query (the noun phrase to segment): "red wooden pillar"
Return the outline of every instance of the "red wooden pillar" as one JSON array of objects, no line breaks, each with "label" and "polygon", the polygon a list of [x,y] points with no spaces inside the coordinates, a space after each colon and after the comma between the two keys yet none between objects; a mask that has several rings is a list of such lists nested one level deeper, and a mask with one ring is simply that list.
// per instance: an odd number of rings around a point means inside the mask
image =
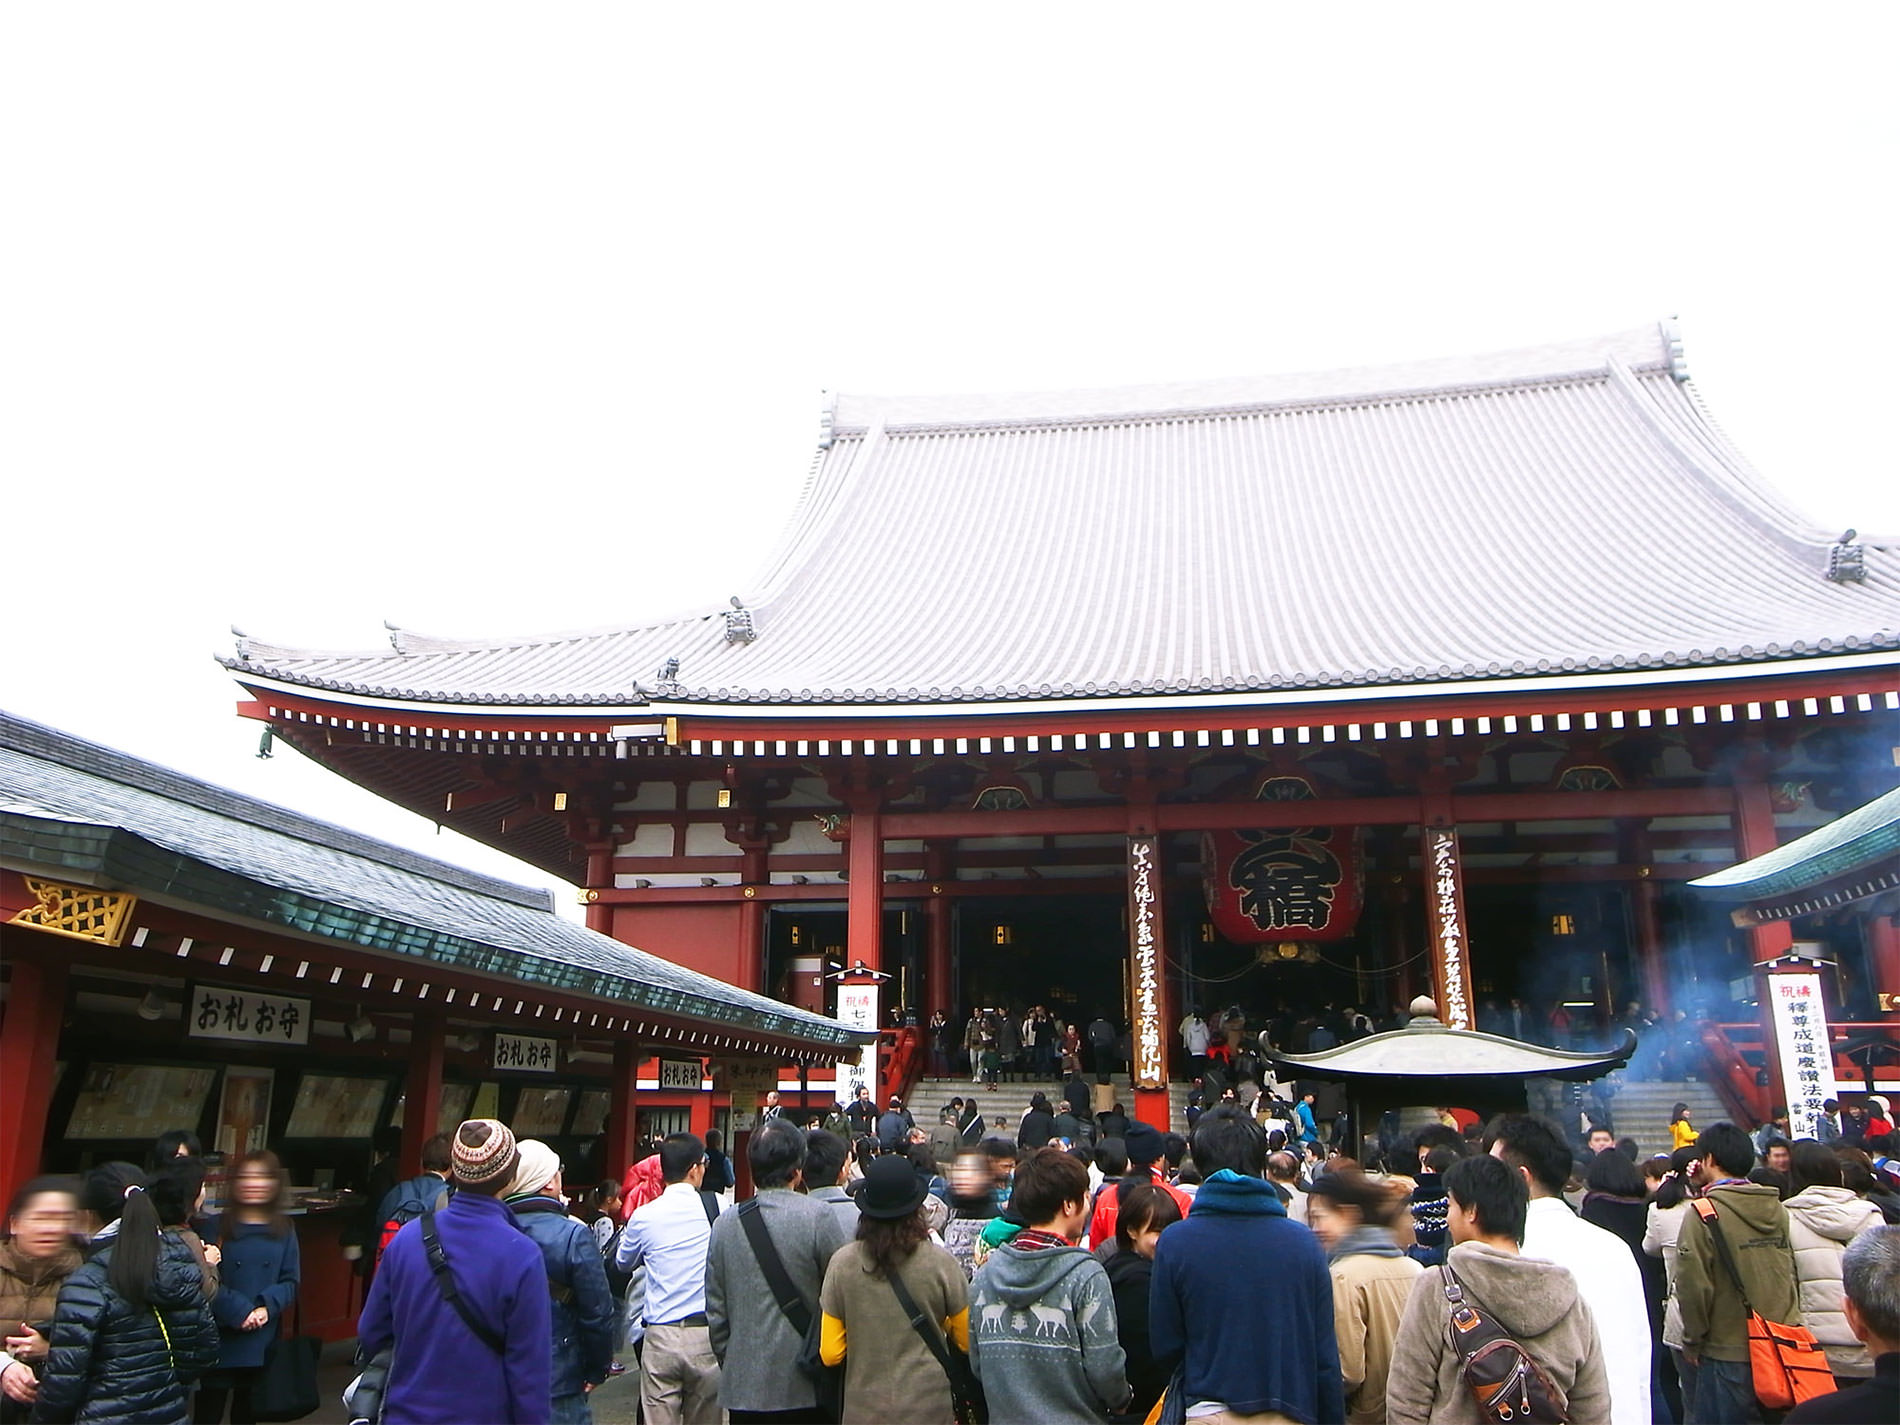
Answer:
[{"label": "red wooden pillar", "polygon": [[1882,1010],[1889,1005],[1900,1009],[1900,929],[1892,916],[1875,914],[1866,921],[1864,931],[1867,954],[1867,967],[1876,1006]]},{"label": "red wooden pillar", "polygon": [[444,1078],[445,1022],[438,1012],[418,1012],[412,1016],[409,1061],[404,1094],[402,1169],[406,1177],[414,1177],[422,1172],[421,1153],[424,1142],[437,1133]]},{"label": "red wooden pillar", "polygon": [[881,969],[883,897],[883,846],[880,803],[875,793],[852,801],[848,850],[848,891],[847,966]]},{"label": "red wooden pillar", "polygon": [[604,1171],[609,1176],[621,1179],[633,1160],[637,1114],[637,1081],[640,1056],[639,1046],[632,1040],[619,1040],[614,1045],[610,1084],[609,1108],[604,1131]]},{"label": "red wooden pillar", "polygon": [[[1758,780],[1738,780],[1734,789],[1736,805],[1733,820],[1738,861],[1746,861],[1770,852],[1779,844],[1769,786]],[[1787,954],[1793,944],[1792,927],[1788,921],[1775,921],[1748,929],[1754,962],[1759,965]],[[1764,1024],[1764,1032],[1772,1038],[1772,1025]]]},{"label": "red wooden pillar", "polygon": [[[590,842],[586,849],[585,889],[590,890],[612,889],[613,883],[612,861],[614,848],[611,842]],[[589,899],[585,906],[585,923],[588,928],[602,934],[612,934],[612,906]]]},{"label": "red wooden pillar", "polygon": [[1626,821],[1618,825],[1618,856],[1623,863],[1636,866],[1642,879],[1626,884],[1635,964],[1642,983],[1642,998],[1652,1010],[1665,1014],[1672,1008],[1658,912],[1659,887],[1650,877],[1653,871],[1652,849],[1646,822]]},{"label": "red wooden pillar", "polygon": [[1650,1008],[1661,1014],[1668,1014],[1673,1007],[1663,949],[1658,908],[1660,889],[1653,880],[1644,879],[1633,883],[1629,890],[1636,951],[1644,988],[1644,997]]},{"label": "red wooden pillar", "polygon": [[[1760,967],[1792,951],[1792,924],[1784,920],[1755,925],[1746,931],[1754,964],[1762,1042],[1769,1048],[1765,1056],[1771,1104],[1787,1104],[1789,1094],[1782,1075],[1779,1056],[1774,1049],[1777,1042],[1768,978]],[[1738,860],[1749,860],[1773,850],[1778,843],[1771,794],[1765,781],[1738,778],[1734,788],[1736,806],[1733,818]]]},{"label": "red wooden pillar", "polygon": [[780,986],[764,984],[766,961],[764,930],[767,904],[756,898],[756,887],[770,883],[766,849],[761,845],[747,845],[742,852],[741,881],[745,898],[741,905],[739,945],[739,970],[742,987],[777,995]]},{"label": "red wooden pillar", "polygon": [[31,932],[15,931],[15,941],[8,946],[9,979],[4,1021],[0,1019],[0,1192],[8,1195],[40,1170],[68,984],[67,960],[21,944]]},{"label": "red wooden pillar", "polygon": [[714,1105],[712,1095],[701,1091],[693,1096],[689,1104],[689,1130],[704,1141],[705,1135],[714,1127]]},{"label": "red wooden pillar", "polygon": [[952,975],[951,902],[942,890],[949,873],[948,856],[942,843],[925,843],[925,877],[930,885],[930,898],[925,904],[926,955],[924,991],[922,1002],[925,1023],[940,1009],[949,1015],[953,1008],[950,999]]}]

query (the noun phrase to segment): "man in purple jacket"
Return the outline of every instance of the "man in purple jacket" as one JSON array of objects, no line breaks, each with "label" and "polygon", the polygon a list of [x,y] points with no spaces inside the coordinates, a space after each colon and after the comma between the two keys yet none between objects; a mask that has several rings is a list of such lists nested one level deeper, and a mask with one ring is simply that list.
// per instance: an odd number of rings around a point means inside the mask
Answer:
[{"label": "man in purple jacket", "polygon": [[[383,1416],[384,1425],[462,1425],[475,1420],[509,1425],[550,1425],[552,1348],[548,1282],[540,1248],[520,1228],[501,1197],[511,1183],[519,1157],[512,1132],[495,1120],[471,1120],[458,1127],[452,1150],[451,1181],[456,1191],[441,1213],[407,1222],[389,1243],[359,1321],[360,1348],[365,1358],[394,1345]],[[451,1303],[432,1269],[422,1229],[432,1219],[449,1277],[473,1326]]]}]

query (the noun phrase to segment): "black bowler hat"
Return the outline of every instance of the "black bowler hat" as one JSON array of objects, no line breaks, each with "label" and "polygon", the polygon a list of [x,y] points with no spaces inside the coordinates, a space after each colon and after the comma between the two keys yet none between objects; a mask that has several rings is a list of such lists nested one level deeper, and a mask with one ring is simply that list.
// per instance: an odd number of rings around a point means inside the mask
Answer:
[{"label": "black bowler hat", "polygon": [[906,1156],[886,1155],[874,1158],[866,1169],[861,1187],[857,1195],[857,1204],[861,1215],[868,1218],[895,1220],[912,1216],[922,1204],[928,1188]]}]

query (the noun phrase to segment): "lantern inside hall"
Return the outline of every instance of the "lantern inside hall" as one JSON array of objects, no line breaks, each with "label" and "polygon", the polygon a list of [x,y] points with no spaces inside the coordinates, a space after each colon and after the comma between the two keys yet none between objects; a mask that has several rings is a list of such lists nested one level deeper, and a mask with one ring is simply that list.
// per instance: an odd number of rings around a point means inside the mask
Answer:
[{"label": "lantern inside hall", "polygon": [[[1210,831],[1203,834],[1202,859],[1205,894],[1213,926],[1232,944],[1254,944],[1277,941],[1334,941],[1353,934],[1363,902],[1363,866],[1358,828],[1284,826],[1257,830]],[[1276,776],[1265,779],[1255,795],[1265,803],[1293,803],[1314,798],[1313,788],[1303,778]],[[1262,807],[1263,814],[1297,813],[1297,805]]]}]

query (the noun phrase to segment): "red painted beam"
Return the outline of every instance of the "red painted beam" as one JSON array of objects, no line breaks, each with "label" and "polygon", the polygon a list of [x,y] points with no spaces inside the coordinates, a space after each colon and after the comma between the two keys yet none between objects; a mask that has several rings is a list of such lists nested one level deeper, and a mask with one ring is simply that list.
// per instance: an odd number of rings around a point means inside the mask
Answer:
[{"label": "red painted beam", "polygon": [[[987,713],[974,704],[969,711],[944,716],[910,715],[887,719],[774,717],[768,712],[730,716],[686,711],[676,718],[678,741],[871,742],[1131,733],[1216,731],[1250,727],[1300,727],[1505,717],[1719,706],[1886,693],[1897,687],[1892,667],[1803,673],[1795,663],[1785,673],[1684,683],[1660,674],[1652,681],[1605,689],[1543,691],[1523,686],[1432,697],[1381,696],[1378,688],[1350,701],[1260,705],[1222,703],[1213,698],[1184,707],[1144,710],[1108,706],[1086,711],[1063,711],[1056,700],[1033,712]],[[284,692],[243,682],[256,700],[238,703],[239,715],[270,722],[269,708],[357,722],[359,727],[462,729],[492,732],[604,734],[615,724],[658,717],[634,705],[608,716],[564,716],[551,707],[525,713],[451,712],[420,706],[400,711],[363,706],[340,694]]]},{"label": "red painted beam", "polygon": [[[604,888],[598,892],[598,903],[626,905],[713,904],[755,900],[776,903],[821,902],[848,902],[849,883],[826,884],[692,887]],[[1126,886],[1123,877],[1105,877],[927,882],[909,881],[884,883],[882,899],[886,904],[927,900],[937,896],[949,898],[996,896],[1057,896],[1073,894],[1123,894]]]}]

